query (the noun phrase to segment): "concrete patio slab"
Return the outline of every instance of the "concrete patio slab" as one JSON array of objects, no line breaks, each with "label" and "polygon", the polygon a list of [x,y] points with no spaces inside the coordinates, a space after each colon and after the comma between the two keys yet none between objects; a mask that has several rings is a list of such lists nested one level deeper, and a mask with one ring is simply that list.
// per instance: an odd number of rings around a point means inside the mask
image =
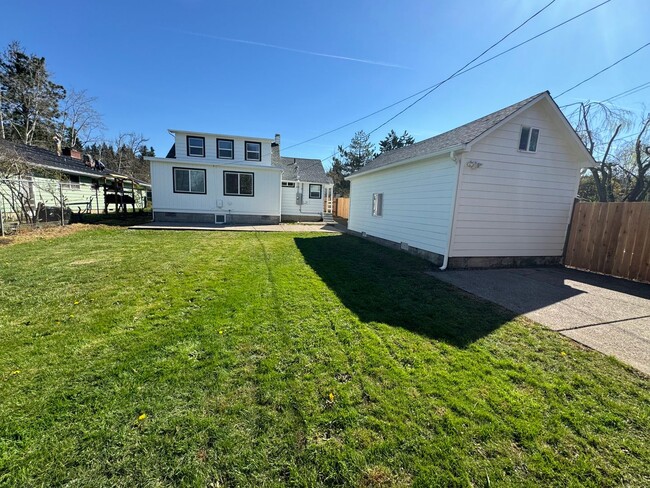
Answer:
[{"label": "concrete patio slab", "polygon": [[479,270],[451,270],[433,273],[436,278],[454,285],[468,292],[498,304],[509,310],[523,315],[584,345],[615,357],[645,373],[650,375],[650,285],[560,267],[554,268],[501,269]]},{"label": "concrete patio slab", "polygon": [[186,231],[231,231],[240,232],[314,232],[337,233],[343,232],[345,229],[338,224],[309,223],[258,225],[226,225],[204,224],[160,223],[153,222],[129,227],[129,229],[138,230],[163,230]]}]

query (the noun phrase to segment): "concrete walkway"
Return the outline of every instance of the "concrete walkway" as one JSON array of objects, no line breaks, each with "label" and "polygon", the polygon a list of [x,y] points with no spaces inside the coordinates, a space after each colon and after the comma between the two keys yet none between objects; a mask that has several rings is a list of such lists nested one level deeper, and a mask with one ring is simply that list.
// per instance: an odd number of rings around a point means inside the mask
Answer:
[{"label": "concrete walkway", "polygon": [[141,230],[164,230],[187,231],[224,231],[247,232],[314,232],[337,233],[343,232],[346,230],[338,224],[324,224],[323,222],[307,223],[289,223],[265,225],[226,225],[204,224],[161,223],[152,222],[145,224],[132,226],[128,229]]},{"label": "concrete walkway", "polygon": [[617,358],[650,376],[650,285],[564,268],[528,268],[523,269],[469,270],[451,270],[433,273],[436,278],[452,284],[466,291],[496,303],[516,313],[521,314],[584,345]]}]

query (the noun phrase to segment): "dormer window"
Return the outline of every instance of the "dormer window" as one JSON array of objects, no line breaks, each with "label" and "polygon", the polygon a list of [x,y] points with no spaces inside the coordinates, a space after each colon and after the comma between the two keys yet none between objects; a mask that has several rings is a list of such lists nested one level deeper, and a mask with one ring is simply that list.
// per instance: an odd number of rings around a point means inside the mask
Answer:
[{"label": "dormer window", "polygon": [[234,159],[234,141],[229,139],[217,139],[217,158],[222,159]]},{"label": "dormer window", "polygon": [[249,161],[261,161],[261,143],[257,142],[250,142],[246,141],[245,144],[245,159]]},{"label": "dormer window", "polygon": [[519,148],[520,151],[532,152],[536,152],[539,136],[539,129],[535,128],[528,127],[522,126],[520,137]]},{"label": "dormer window", "polygon": [[205,137],[187,136],[187,155],[194,157],[205,157]]}]

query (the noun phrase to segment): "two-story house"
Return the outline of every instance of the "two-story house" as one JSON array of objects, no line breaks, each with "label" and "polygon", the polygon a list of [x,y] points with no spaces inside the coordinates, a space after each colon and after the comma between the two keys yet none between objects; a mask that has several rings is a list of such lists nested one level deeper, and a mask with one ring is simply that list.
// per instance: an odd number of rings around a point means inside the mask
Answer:
[{"label": "two-story house", "polygon": [[[154,220],[158,222],[208,223],[215,224],[260,224],[279,223],[283,217],[287,220],[322,220],[326,208],[331,208],[332,182],[325,174],[320,160],[309,160],[280,157],[280,136],[276,135],[274,139],[174,130],[170,130],[176,141],[165,158],[150,158]],[[301,174],[299,167],[305,168]]]}]

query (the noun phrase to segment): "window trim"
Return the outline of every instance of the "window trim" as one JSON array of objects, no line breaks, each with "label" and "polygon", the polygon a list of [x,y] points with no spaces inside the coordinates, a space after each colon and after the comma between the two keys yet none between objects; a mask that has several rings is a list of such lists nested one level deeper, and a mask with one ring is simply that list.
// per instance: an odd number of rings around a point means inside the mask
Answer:
[{"label": "window trim", "polygon": [[[216,155],[217,159],[228,159],[232,160],[234,159],[235,151],[235,144],[234,139],[218,138],[216,140]],[[230,142],[232,146],[231,147],[231,157],[224,157],[220,156],[220,153],[219,144],[221,141],[228,142]]]},{"label": "window trim", "polygon": [[[249,172],[233,171],[227,170],[229,171],[223,171],[223,195],[226,196],[252,197],[256,196],[255,195],[255,172]],[[231,193],[227,193],[226,188],[226,174],[238,174],[236,175],[246,174],[251,175],[252,179],[252,194]],[[238,175],[238,190],[241,191],[240,177]]]},{"label": "window trim", "polygon": [[[318,200],[322,199],[322,195],[323,191],[322,184],[312,184],[310,183],[308,187],[309,200],[310,199],[318,199]],[[313,186],[318,186],[319,188],[319,196],[317,197],[312,197],[312,192],[311,187]]]},{"label": "window trim", "polygon": [[295,188],[296,186],[296,182],[292,181],[282,181],[282,187],[287,188]]},{"label": "window trim", "polygon": [[[531,126],[526,126],[522,125],[521,127],[518,147],[518,151],[521,152],[536,154],[539,146],[540,137],[541,131],[539,128]],[[525,150],[521,148],[521,138],[522,134],[525,129],[528,129],[528,134],[526,142]],[[530,149],[530,145],[532,137],[533,131],[537,131],[537,138],[534,151]]]},{"label": "window trim", "polygon": [[[371,213],[373,217],[383,217],[383,192],[372,192],[372,200]],[[377,206],[375,206],[375,199],[377,199]]]},{"label": "window trim", "polygon": [[[201,157],[205,158],[206,154],[205,137],[202,136],[186,135],[186,152],[188,157]],[[198,139],[202,140],[202,155],[194,155],[190,153],[190,138],[194,139]]]},{"label": "window trim", "polygon": [[[262,143],[258,141],[244,141],[244,152],[245,160],[248,161],[254,161],[261,162],[262,160]],[[257,144],[259,147],[259,159],[253,159],[248,157],[248,153],[247,146],[249,144]]]},{"label": "window trim", "polygon": [[[173,192],[174,193],[184,194],[203,195],[207,195],[207,175],[205,169],[196,168],[176,167],[172,167]],[[189,179],[190,185],[190,191],[177,190],[176,185],[176,170],[194,171],[198,171],[203,172],[204,176],[204,192],[195,192],[191,191],[191,178]]]}]

